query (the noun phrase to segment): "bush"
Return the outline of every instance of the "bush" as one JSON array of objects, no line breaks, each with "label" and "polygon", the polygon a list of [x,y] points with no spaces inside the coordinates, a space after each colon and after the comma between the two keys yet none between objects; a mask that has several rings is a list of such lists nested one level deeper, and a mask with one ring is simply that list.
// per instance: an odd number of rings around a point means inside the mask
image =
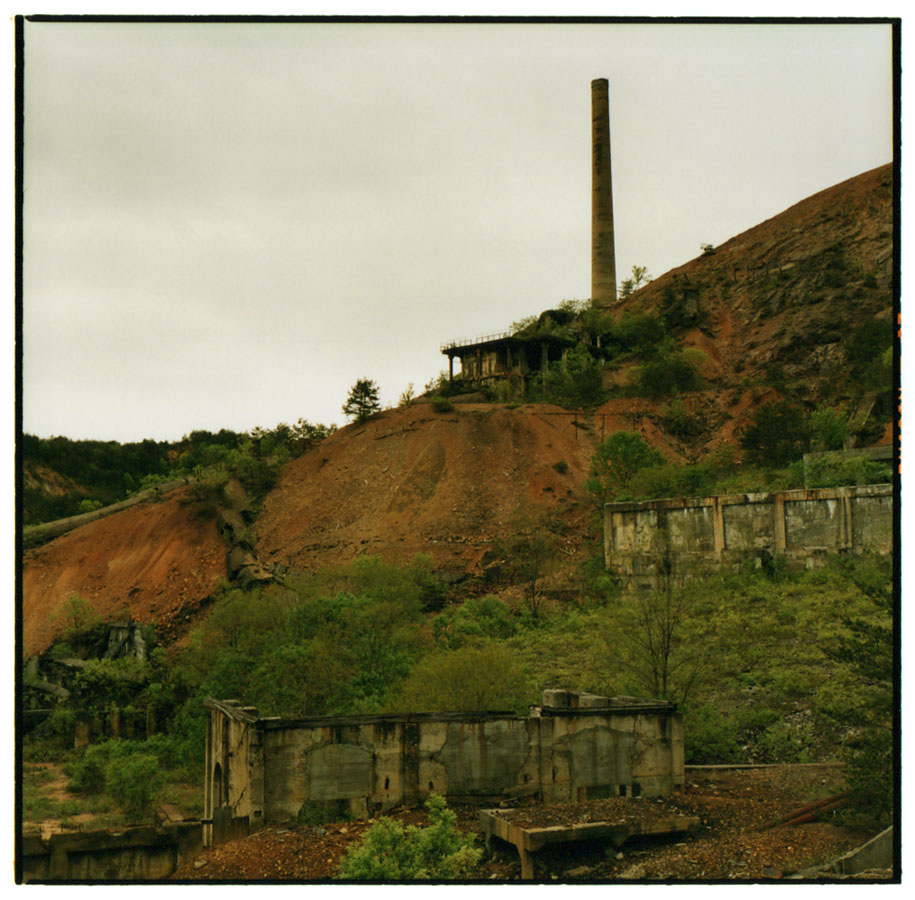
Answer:
[{"label": "bush", "polygon": [[566,407],[587,407],[599,405],[605,399],[600,364],[583,345],[577,344],[568,351],[564,360],[551,363],[546,371],[537,376],[544,399]]},{"label": "bush", "polygon": [[820,406],[811,414],[809,422],[812,449],[819,451],[840,450],[843,446],[844,441],[848,434],[848,422],[840,413],[828,407]]},{"label": "bush", "polygon": [[433,623],[433,630],[438,641],[446,645],[450,649],[456,649],[473,638],[486,638],[503,639],[515,634],[516,626],[510,610],[506,604],[493,595],[487,595],[481,598],[469,598],[456,610],[449,610],[436,617]]},{"label": "bush", "polygon": [[808,427],[803,410],[785,401],[780,401],[760,407],[750,424],[743,429],[738,436],[739,443],[746,453],[748,460],[764,465],[785,466],[802,456],[806,448],[808,439]]},{"label": "bush", "polygon": [[445,397],[441,396],[436,396],[431,399],[431,404],[434,411],[438,413],[445,413],[452,412],[455,408],[453,403]]},{"label": "bush", "polygon": [[452,650],[430,654],[419,661],[413,668],[402,689],[401,704],[407,711],[476,710],[480,711],[507,710],[525,711],[529,700],[529,683],[526,674],[511,651],[503,645],[492,643],[468,645]]},{"label": "bush", "polygon": [[888,465],[863,457],[831,458],[825,457],[814,460],[807,465],[805,476],[805,485],[810,488],[887,483],[892,481],[892,474]]},{"label": "bush", "polygon": [[735,724],[711,706],[704,706],[684,715],[685,755],[687,764],[711,764],[735,762],[739,757],[740,748],[738,743]]},{"label": "bush", "polygon": [[113,758],[105,767],[105,784],[107,791],[116,801],[130,818],[137,819],[149,817],[154,811],[155,803],[164,780],[156,756],[150,753],[138,753],[122,758]]},{"label": "bush", "polygon": [[621,431],[613,434],[598,446],[591,460],[591,476],[587,483],[588,490],[593,494],[598,503],[609,502],[628,486],[633,477],[639,470],[663,464],[662,454],[648,445],[638,434]]},{"label": "bush", "polygon": [[352,880],[375,881],[450,880],[471,878],[475,872],[482,852],[472,846],[472,838],[464,835],[456,829],[456,815],[447,807],[443,798],[433,793],[425,803],[431,825],[424,828],[403,825],[386,817],[382,818],[370,828],[360,844],[349,849],[340,866],[338,878]]},{"label": "bush", "polygon": [[702,383],[699,370],[705,358],[705,354],[696,349],[688,349],[659,355],[651,361],[633,369],[630,376],[640,395],[656,398],[668,396],[679,392],[698,389]]},{"label": "bush", "polygon": [[69,765],[66,772],[71,776],[68,785],[69,790],[87,793],[99,793],[106,789],[106,772],[108,764],[116,759],[121,759],[131,752],[129,741],[111,739],[87,747],[81,758]]}]

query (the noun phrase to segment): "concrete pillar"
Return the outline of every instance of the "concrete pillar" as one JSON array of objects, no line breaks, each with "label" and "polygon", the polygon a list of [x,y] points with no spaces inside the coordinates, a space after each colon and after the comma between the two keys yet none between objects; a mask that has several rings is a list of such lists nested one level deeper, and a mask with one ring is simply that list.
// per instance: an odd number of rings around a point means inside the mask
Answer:
[{"label": "concrete pillar", "polygon": [[714,551],[717,563],[721,562],[725,545],[725,536],[723,507],[720,501],[720,497],[714,496],[713,502]]},{"label": "concrete pillar", "polygon": [[610,306],[617,300],[612,200],[608,82],[604,78],[591,81],[592,117],[592,263],[591,298],[601,306]]},{"label": "concrete pillar", "polygon": [[782,555],[786,552],[787,546],[787,533],[785,513],[785,497],[783,492],[775,492],[774,497],[773,509],[774,513],[774,549],[776,555]]}]

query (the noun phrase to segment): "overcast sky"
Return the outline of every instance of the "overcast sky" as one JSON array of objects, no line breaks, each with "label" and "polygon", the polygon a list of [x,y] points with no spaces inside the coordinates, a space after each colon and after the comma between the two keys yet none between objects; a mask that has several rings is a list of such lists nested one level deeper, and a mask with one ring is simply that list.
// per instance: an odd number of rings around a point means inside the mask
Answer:
[{"label": "overcast sky", "polygon": [[345,423],[340,408],[357,377],[376,379],[386,406],[412,381],[418,390],[448,364],[439,343],[495,331],[568,298],[587,298],[590,284],[590,80],[609,78],[617,273],[642,265],[657,276],[814,193],[892,159],[891,32],[889,25],[744,25],[116,24],[25,23],[23,426],[28,433],[118,440],[177,439],[193,429],[248,428],[298,420]]}]

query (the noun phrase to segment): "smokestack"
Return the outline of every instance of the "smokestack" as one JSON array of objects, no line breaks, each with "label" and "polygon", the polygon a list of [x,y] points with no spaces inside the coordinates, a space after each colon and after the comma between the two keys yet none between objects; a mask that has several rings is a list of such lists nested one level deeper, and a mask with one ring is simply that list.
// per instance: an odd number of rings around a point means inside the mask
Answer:
[{"label": "smokestack", "polygon": [[591,297],[598,305],[607,306],[614,304],[617,298],[613,223],[608,88],[608,79],[602,78],[591,81],[592,119],[592,262]]}]

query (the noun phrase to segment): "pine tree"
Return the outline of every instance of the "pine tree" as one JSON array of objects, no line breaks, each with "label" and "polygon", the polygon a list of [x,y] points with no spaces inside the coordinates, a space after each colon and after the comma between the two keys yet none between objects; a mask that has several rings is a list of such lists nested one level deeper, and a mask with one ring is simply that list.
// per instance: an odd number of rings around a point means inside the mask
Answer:
[{"label": "pine tree", "polygon": [[351,417],[360,423],[365,422],[369,416],[378,411],[381,407],[379,399],[379,388],[373,380],[367,379],[359,379],[351,389],[346,402],[341,409],[347,417]]}]

